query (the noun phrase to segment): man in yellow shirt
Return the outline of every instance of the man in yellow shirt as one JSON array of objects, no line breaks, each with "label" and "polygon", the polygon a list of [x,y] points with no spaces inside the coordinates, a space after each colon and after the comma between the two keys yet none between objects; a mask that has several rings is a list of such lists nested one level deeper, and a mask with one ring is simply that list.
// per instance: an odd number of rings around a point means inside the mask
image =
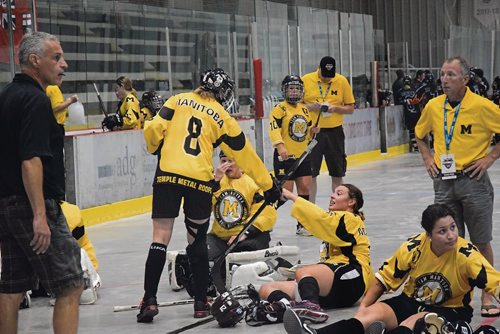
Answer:
[{"label": "man in yellow shirt", "polygon": [[354,98],[351,86],[345,77],[335,72],[336,68],[335,59],[331,57],[327,56],[321,59],[319,67],[316,71],[307,74],[302,77],[304,85],[304,95],[303,100],[311,114],[311,119],[315,120],[321,111],[321,115],[319,121],[320,132],[316,136],[318,143],[314,148],[311,154],[311,163],[313,180],[310,192],[310,201],[314,203],[317,190],[316,178],[319,174],[323,157],[324,156],[332,182],[332,192],[342,183],[342,179],[345,175],[347,164],[345,150],[345,137],[342,126],[344,114],[352,114],[354,111]]},{"label": "man in yellow shirt", "polygon": [[52,109],[57,122],[59,125],[64,126],[68,115],[68,108],[71,104],[75,103],[78,99],[77,95],[73,95],[65,99],[58,85],[51,85],[46,87],[46,94],[49,98],[51,102]]},{"label": "man in yellow shirt", "polygon": [[[425,107],[415,129],[416,140],[428,174],[433,179],[435,195],[435,203],[447,205],[453,210],[460,234],[464,237],[466,225],[470,239],[492,266],[494,262],[492,247],[490,243],[492,239],[492,222],[494,190],[488,175],[487,171],[500,156],[500,144],[498,143],[489,151],[492,136],[500,131],[500,108],[491,101],[474,93],[466,86],[469,79],[469,66],[462,57],[453,57],[446,60],[442,66],[440,75],[444,94],[430,100]],[[487,317],[500,315],[500,310],[494,305],[491,297],[483,292],[482,298],[481,315]],[[428,146],[427,136],[431,131],[434,135],[434,155]]]}]

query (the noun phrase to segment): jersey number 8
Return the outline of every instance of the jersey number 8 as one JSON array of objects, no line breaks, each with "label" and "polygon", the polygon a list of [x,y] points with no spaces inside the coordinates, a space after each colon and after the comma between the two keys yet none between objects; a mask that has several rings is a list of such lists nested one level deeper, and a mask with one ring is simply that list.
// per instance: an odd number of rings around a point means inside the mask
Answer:
[{"label": "jersey number 8", "polygon": [[[189,121],[188,127],[188,131],[189,135],[185,138],[184,149],[186,153],[195,156],[197,156],[201,151],[199,143],[197,139],[201,134],[202,125],[202,121],[195,117],[191,117]],[[193,141],[195,139],[195,148],[192,147]]]}]

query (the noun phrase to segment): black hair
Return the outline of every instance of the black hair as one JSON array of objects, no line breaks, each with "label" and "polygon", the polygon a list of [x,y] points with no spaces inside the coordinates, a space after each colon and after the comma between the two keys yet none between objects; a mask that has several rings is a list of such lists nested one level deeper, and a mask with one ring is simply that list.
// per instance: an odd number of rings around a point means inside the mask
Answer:
[{"label": "black hair", "polygon": [[454,215],[451,209],[447,206],[443,204],[431,204],[423,211],[422,216],[421,225],[427,233],[429,235],[431,235],[432,230],[434,227],[436,222],[440,219],[445,217],[450,216],[454,219]]},{"label": "black hair", "polygon": [[362,191],[357,187],[351,184],[342,184],[342,186],[346,187],[348,190],[348,194],[351,199],[355,199],[357,201],[356,202],[353,208],[353,213],[360,216],[364,221],[364,215],[362,211],[360,211],[363,206],[364,202]]}]

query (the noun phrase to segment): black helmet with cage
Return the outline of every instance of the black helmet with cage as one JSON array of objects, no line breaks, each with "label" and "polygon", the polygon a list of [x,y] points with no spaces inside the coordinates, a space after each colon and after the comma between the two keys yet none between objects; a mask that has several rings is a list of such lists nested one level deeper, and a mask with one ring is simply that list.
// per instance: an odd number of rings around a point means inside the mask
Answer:
[{"label": "black helmet with cage", "polygon": [[145,92],[144,92],[141,98],[141,106],[143,106],[149,109],[153,115],[153,116],[157,114],[162,107],[164,102],[161,96],[155,91],[147,91]]},{"label": "black helmet with cage", "polygon": [[203,90],[212,92],[216,100],[227,110],[231,108],[235,101],[234,92],[234,82],[226,72],[220,68],[216,68],[214,69],[209,69],[203,72],[200,79],[200,85]]},{"label": "black helmet with cage", "polygon": [[286,101],[292,104],[295,104],[302,100],[304,92],[304,85],[302,79],[296,75],[292,74],[285,77],[282,82],[281,89],[283,97]]},{"label": "black helmet with cage", "polygon": [[411,76],[407,75],[405,75],[403,79],[403,86],[407,86],[406,90],[407,89],[409,89],[412,85],[412,80]]}]

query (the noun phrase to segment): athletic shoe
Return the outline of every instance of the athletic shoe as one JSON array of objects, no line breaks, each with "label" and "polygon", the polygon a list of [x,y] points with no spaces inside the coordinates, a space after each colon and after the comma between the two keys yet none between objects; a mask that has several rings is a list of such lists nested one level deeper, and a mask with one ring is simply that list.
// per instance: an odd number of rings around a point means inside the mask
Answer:
[{"label": "athletic shoe", "polygon": [[204,318],[209,316],[210,314],[210,305],[206,302],[199,301],[195,301],[194,306],[194,318]]},{"label": "athletic shoe", "polygon": [[310,327],[302,321],[296,313],[291,309],[287,309],[284,314],[283,319],[284,328],[288,334],[317,334],[316,330]]},{"label": "athletic shoe", "polygon": [[151,297],[146,300],[142,299],[140,306],[140,311],[138,315],[137,313],[137,322],[144,323],[149,323],[153,321],[154,316],[155,316],[159,313],[157,300],[156,297]]},{"label": "athletic shoe", "polygon": [[304,300],[302,301],[293,303],[292,308],[295,313],[303,320],[307,320],[313,323],[321,323],[326,321],[329,317],[318,304],[312,302],[308,300]]},{"label": "athletic shoe", "polygon": [[296,235],[303,236],[312,236],[312,234],[301,225],[297,225],[296,231]]},{"label": "athletic shoe", "polygon": [[31,304],[31,299],[30,295],[31,291],[29,291],[24,293],[23,298],[20,304],[19,308],[22,309],[30,308]]},{"label": "athletic shoe", "polygon": [[385,323],[382,321],[375,321],[366,328],[365,333],[366,334],[381,334],[385,333]]}]

